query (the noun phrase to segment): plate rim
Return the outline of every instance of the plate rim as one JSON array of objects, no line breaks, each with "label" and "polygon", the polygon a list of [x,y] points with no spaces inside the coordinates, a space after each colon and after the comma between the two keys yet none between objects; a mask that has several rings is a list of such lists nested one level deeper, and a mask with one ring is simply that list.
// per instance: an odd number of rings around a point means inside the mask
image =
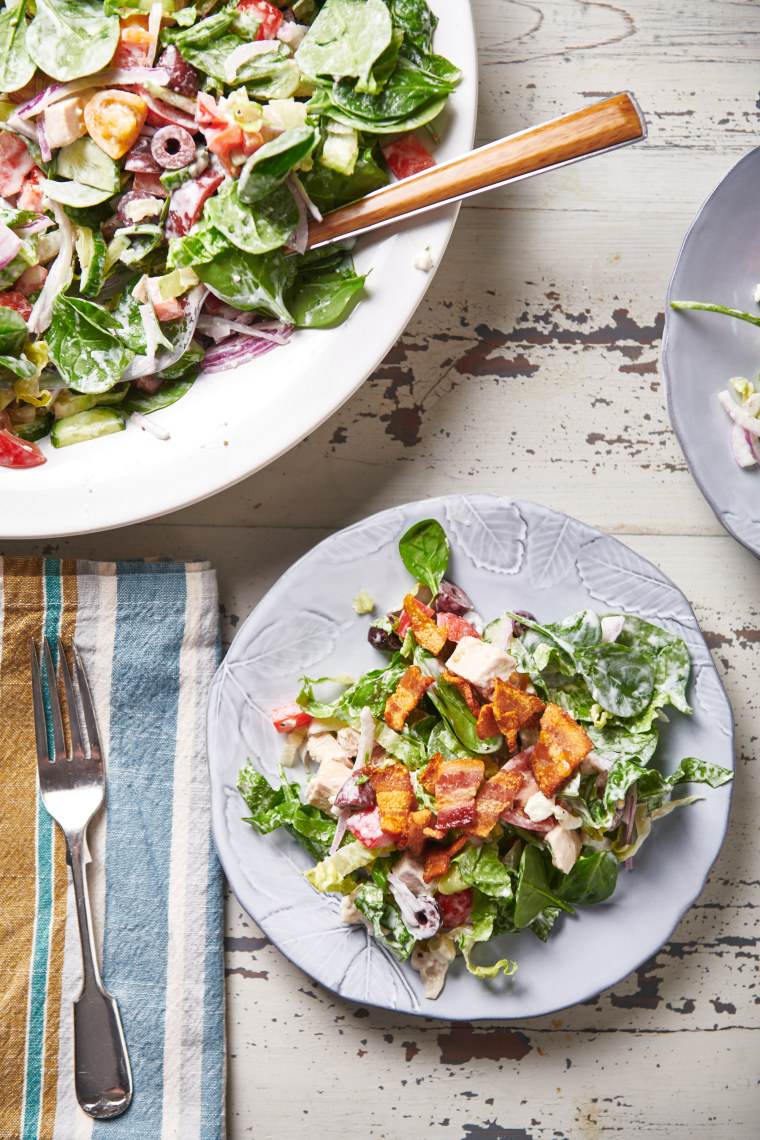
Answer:
[{"label": "plate rim", "polygon": [[[498,504],[535,509],[577,524],[589,539],[600,537],[607,538],[624,547],[639,560],[654,568],[676,592],[685,605],[694,630],[704,646],[706,657],[705,664],[711,671],[725,705],[731,748],[731,770],[735,773],[735,719],[730,701],[692,607],[683,591],[649,559],[632,550],[616,536],[554,508],[522,498],[475,492],[437,496],[394,505],[366,516],[320,540],[291,564],[266,592],[247,616],[236,633],[228,654],[262,604],[281,588],[318,549],[355,528],[400,510],[413,511],[421,518],[432,508],[444,511],[446,504],[475,499],[486,499]],[[533,1012],[512,1017],[500,1010],[491,1015],[478,1012],[473,1016],[456,1014],[423,997],[425,1008],[417,1010],[388,1005],[365,996],[358,998],[339,991],[320,978],[313,979],[342,1000],[406,1016],[421,1017],[451,1022],[476,1021],[523,1021],[545,1016],[580,1004],[625,979],[665,945],[684,916],[691,908],[703,890],[725,842],[730,817],[734,780],[722,789],[728,796],[714,856],[685,901],[668,919],[666,936],[653,948],[648,948],[625,973],[592,989],[586,997],[562,1001]],[[213,732],[216,726],[214,704],[225,677],[226,655],[213,678],[209,691],[206,728],[207,756],[211,796],[211,818],[213,838],[222,867],[235,897],[241,907],[261,928],[269,940],[290,963],[307,976],[315,977],[291,957],[247,908],[237,891],[236,855],[226,841],[223,788],[217,786],[213,764]],[[232,865],[233,875],[227,868]]]},{"label": "plate rim", "polygon": [[[725,518],[726,512],[705,480],[676,407],[671,352],[676,317],[676,313],[671,307],[675,280],[683,257],[709,206],[725,185],[738,175],[742,166],[753,161],[760,161],[760,146],[754,148],[737,160],[715,185],[701,203],[683,238],[670,276],[665,299],[665,312],[661,359],[665,379],[666,405],[669,419],[688,467],[689,473],[720,524],[738,543],[756,557],[760,559],[760,537],[756,543]],[[737,517],[744,519],[743,513]]]}]

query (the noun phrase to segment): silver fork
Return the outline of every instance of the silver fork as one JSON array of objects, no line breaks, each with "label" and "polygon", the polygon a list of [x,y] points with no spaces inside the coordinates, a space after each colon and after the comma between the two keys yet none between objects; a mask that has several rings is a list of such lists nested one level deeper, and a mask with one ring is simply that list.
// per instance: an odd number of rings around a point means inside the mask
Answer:
[{"label": "silver fork", "polygon": [[88,823],[105,799],[105,781],[100,742],[89,685],[76,645],[71,642],[80,700],[85,723],[85,741],[82,736],[74,690],[62,643],[58,638],[58,653],[69,723],[71,754],[67,756],[55,671],[49,640],[44,638],[44,664],[48,681],[54,750],[51,762],[40,670],[34,640],[31,645],[31,675],[40,791],[44,806],[63,831],[66,842],[67,861],[72,871],[83,963],[83,988],[74,1005],[75,1091],[80,1107],[93,1118],[117,1117],[129,1107],[133,1091],[131,1070],[117,1002],[104,988],[99,971],[91,925],[90,906],[85,868],[89,858],[86,837]]}]

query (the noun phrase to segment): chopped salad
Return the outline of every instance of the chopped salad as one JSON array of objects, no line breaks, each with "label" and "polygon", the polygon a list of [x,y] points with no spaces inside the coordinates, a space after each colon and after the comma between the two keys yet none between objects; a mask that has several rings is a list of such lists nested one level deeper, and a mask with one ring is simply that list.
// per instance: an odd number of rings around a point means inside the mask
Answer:
[{"label": "chopped salad", "polygon": [[[738,466],[747,469],[760,466],[760,392],[754,382],[744,377],[733,377],[730,381],[731,387],[718,392],[718,399],[731,421],[730,444],[731,453]],[[717,304],[676,300],[671,302],[671,307],[677,310],[684,309],[707,311],[730,316],[760,326],[760,315]],[[755,289],[754,300],[760,304],[760,284]]]},{"label": "chopped salad", "polygon": [[[426,998],[438,997],[450,964],[460,953],[468,970],[480,978],[512,973],[517,965],[506,958],[484,963],[475,948],[501,935],[528,929],[545,942],[563,913],[608,899],[615,890],[620,863],[629,865],[657,820],[700,796],[673,797],[674,788],[687,782],[719,787],[733,777],[729,770],[690,757],[682,759],[669,777],[651,764],[667,705],[686,715],[690,657],[683,639],[639,617],[586,610],[554,621],[510,608],[486,625],[463,590],[445,578],[450,546],[439,522],[424,519],[400,539],[400,556],[415,580],[398,610],[373,620],[367,640],[388,657],[331,698],[317,692],[338,678],[304,678],[297,698],[271,714],[276,730],[287,734],[278,787],[273,787],[251,762],[240,771],[239,788],[250,810],[249,823],[262,834],[284,826],[316,861],[305,876],[317,891],[341,893],[341,916],[347,924],[363,924],[388,951],[420,972]],[[311,770],[304,790],[284,772],[299,758]]]},{"label": "chopped salad", "polygon": [[34,467],[46,461],[36,442],[47,435],[56,448],[123,430],[129,416],[160,437],[168,434],[144,418],[185,395],[201,367],[207,374],[238,365],[287,342],[294,328],[332,326],[347,314],[364,285],[345,243],[307,251],[309,220],[433,164],[433,157],[413,132],[436,118],[461,77],[456,67],[432,49],[436,19],[425,0],[203,0],[7,0],[0,12],[0,467]]}]

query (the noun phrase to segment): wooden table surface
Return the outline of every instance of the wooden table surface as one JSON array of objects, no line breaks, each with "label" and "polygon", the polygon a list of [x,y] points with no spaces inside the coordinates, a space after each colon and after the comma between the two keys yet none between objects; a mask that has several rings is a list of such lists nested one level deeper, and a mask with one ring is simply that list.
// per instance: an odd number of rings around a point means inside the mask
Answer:
[{"label": "wooden table surface", "polygon": [[704,891],[666,946],[635,973],[581,1006],[523,1023],[447,1024],[355,1007],[320,987],[281,956],[230,896],[227,929],[230,1140],[348,1135],[392,1139],[429,1135],[452,1140],[554,1140],[608,1136],[752,1138],[759,1136],[757,943],[759,778],[752,772],[760,723],[760,565],[722,529],[692,481],[668,421],[659,356],[667,282],[687,226],[704,198],[735,162],[758,143],[760,5],[748,0],[621,0],[472,0],[480,54],[478,145],[628,88],[637,96],[648,122],[649,138],[639,145],[471,200],[464,205],[446,256],[407,331],[376,372],[340,411],[285,457],[224,494],[151,524],[52,543],[10,543],[12,549],[105,558],[144,555],[211,558],[218,569],[226,639],[288,565],[322,537],[374,511],[408,500],[455,491],[486,491],[535,499],[612,532],[671,576],[691,600],[736,713],[736,785],[728,838]]}]

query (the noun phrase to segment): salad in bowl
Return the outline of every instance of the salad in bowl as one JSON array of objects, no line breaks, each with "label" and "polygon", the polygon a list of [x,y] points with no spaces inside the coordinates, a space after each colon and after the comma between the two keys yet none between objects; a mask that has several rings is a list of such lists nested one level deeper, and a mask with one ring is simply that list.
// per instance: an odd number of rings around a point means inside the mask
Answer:
[{"label": "salad in bowl", "polygon": [[[356,678],[304,677],[294,701],[271,712],[275,728],[286,736],[277,786],[264,777],[255,758],[241,769],[237,785],[249,808],[248,823],[262,835],[285,828],[315,861],[304,876],[317,892],[338,892],[345,924],[362,924],[397,961],[408,961],[420,974],[426,999],[436,998],[457,955],[479,979],[515,972],[511,959],[484,960],[482,943],[527,929],[545,942],[566,914],[612,897],[621,865],[629,866],[659,819],[701,797],[672,794],[684,783],[720,787],[733,777],[729,770],[690,756],[653,766],[667,706],[683,717],[691,712],[686,696],[691,666],[689,650],[680,636],[632,614],[581,611],[553,622],[510,608],[486,622],[460,587],[446,579],[450,545],[440,522],[427,518],[408,529],[399,542],[399,555],[413,579],[397,610],[372,619],[367,638],[388,660]],[[358,612],[372,612],[373,599],[361,591],[354,601]],[[308,767],[306,784],[287,775],[297,761]]]},{"label": "salad in bowl", "polygon": [[204,0],[192,6],[177,0],[10,0],[0,14],[0,425],[0,467],[35,467],[47,461],[38,440],[60,447],[124,430],[129,417],[161,436],[145,415],[173,403],[188,391],[198,373],[230,369],[288,342],[294,329],[331,327],[350,311],[364,283],[345,244],[308,251],[308,221],[435,162],[414,131],[434,121],[461,77],[457,67],[432,50],[436,19],[424,0],[297,0],[289,6],[264,0]]}]

